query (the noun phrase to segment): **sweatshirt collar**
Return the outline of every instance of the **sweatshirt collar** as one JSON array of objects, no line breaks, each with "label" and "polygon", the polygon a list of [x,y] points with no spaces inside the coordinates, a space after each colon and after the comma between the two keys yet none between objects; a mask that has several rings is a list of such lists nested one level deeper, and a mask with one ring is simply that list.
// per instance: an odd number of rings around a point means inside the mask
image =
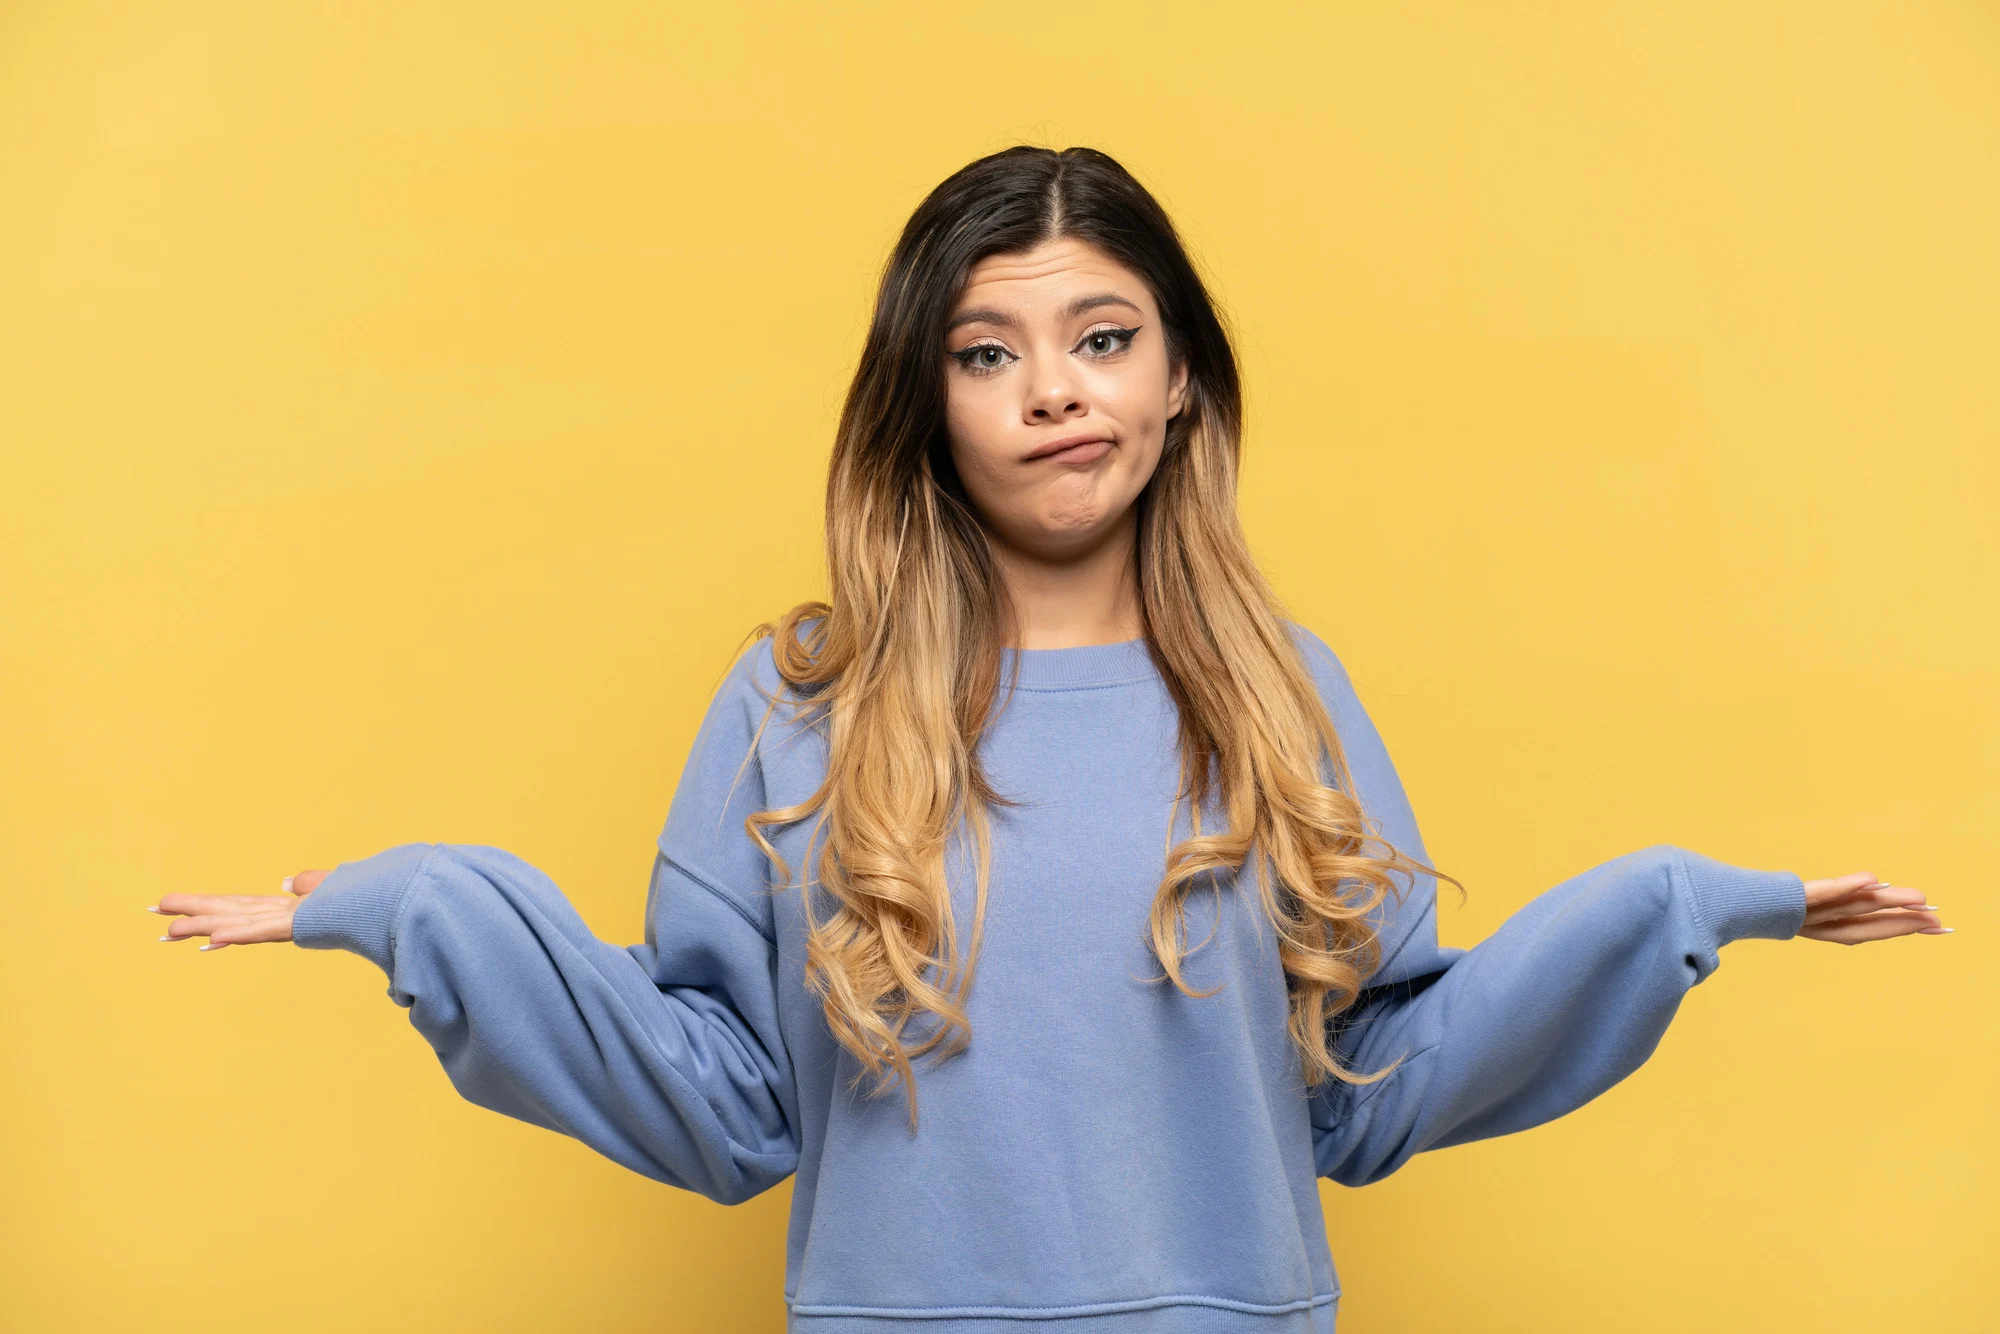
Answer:
[{"label": "sweatshirt collar", "polygon": [[1001,687],[1003,693],[1017,671],[1016,688],[1028,690],[1063,690],[1129,684],[1158,678],[1144,637],[1116,643],[1053,649],[1026,649],[1002,648]]}]

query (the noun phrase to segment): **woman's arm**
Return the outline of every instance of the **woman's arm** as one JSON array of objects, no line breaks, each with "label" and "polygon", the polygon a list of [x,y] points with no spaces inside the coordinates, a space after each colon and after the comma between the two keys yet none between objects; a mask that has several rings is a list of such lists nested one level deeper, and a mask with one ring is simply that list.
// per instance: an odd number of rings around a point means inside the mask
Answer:
[{"label": "woman's arm", "polygon": [[389,993],[431,1045],[459,1093],[476,1104],[574,1137],[632,1170],[728,1204],[748,1199],[789,1176],[797,1162],[791,1071],[779,1030],[771,942],[721,894],[658,853],[655,858],[649,912],[651,943],[622,948],[596,939],[549,877],[517,856],[492,847],[411,843],[338,868],[298,905],[292,938],[304,948],[347,949],[376,961],[390,978]]},{"label": "woman's arm", "polygon": [[[1367,1075],[1403,1057],[1395,1072],[1368,1086],[1329,1080],[1314,1092],[1311,1110],[1318,1173],[1354,1187],[1384,1178],[1418,1152],[1524,1130],[1579,1107],[1632,1073],[1654,1051],[1686,992],[1717,969],[1722,944],[1744,938],[1787,939],[1810,926],[1820,939],[1855,941],[1938,928],[1916,890],[1880,887],[1870,874],[1807,883],[1792,872],[1745,870],[1682,848],[1660,845],[1610,860],[1542,893],[1471,950],[1437,946],[1433,880],[1426,876],[1384,920],[1382,962],[1358,1001],[1334,1020],[1335,1050],[1348,1069]],[[1378,734],[1330,649],[1310,639],[1307,653],[1336,720],[1362,807],[1392,844],[1420,861],[1429,861],[1401,783]]]},{"label": "woman's arm", "polygon": [[1745,937],[1790,938],[1806,912],[1802,880],[1790,873],[1742,870],[1675,847],[1657,846],[1606,862],[1538,896],[1472,950],[1438,950],[1441,967],[1386,986],[1371,987],[1337,1022],[1336,1050],[1347,1067],[1365,1075],[1404,1055],[1396,1072],[1372,1086],[1328,1083],[1314,1097],[1315,1152],[1320,1174],[1354,1187],[1387,1177],[1415,1153],[1530,1128],[1578,1108],[1634,1071],[1655,1049],[1686,992],[1716,969],[1720,944]]},{"label": "woman's arm", "polygon": [[622,947],[596,939],[549,876],[510,852],[477,845],[413,843],[286,881],[290,896],[166,896],[158,910],[176,915],[169,936],[207,935],[222,945],[289,939],[306,948],[346,949],[374,961],[389,977],[389,992],[434,1049],[456,1088],[471,1102],[574,1137],[634,1171],[728,1204],[748,1199],[787,1177],[798,1163],[797,1102],[778,1012],[774,936],[762,854],[742,831],[742,815],[763,805],[762,769],[755,760],[737,778],[763,704],[749,687],[749,653],[714,700],[697,738],[655,855],[647,907],[646,944]]}]

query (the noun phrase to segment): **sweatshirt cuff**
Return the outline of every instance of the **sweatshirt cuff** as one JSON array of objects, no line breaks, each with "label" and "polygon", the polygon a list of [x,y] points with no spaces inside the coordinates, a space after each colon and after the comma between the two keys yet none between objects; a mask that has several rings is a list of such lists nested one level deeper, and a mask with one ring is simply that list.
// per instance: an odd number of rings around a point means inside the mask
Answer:
[{"label": "sweatshirt cuff", "polygon": [[1806,913],[1804,881],[1790,871],[1760,871],[1731,866],[1687,849],[1676,849],[1700,915],[1719,945],[1742,938],[1791,939],[1803,928]]},{"label": "sweatshirt cuff", "polygon": [[402,901],[436,844],[413,843],[396,846],[359,861],[341,863],[300,902],[293,916],[293,942],[306,949],[343,949],[365,956],[392,977],[393,927]]}]

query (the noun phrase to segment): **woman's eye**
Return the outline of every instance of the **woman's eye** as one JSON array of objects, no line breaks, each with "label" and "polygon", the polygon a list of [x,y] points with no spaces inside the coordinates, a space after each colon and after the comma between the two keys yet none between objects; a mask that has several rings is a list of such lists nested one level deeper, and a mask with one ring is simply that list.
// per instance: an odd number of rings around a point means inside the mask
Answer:
[{"label": "woman's eye", "polygon": [[1095,331],[1085,336],[1079,348],[1087,354],[1096,357],[1108,356],[1124,349],[1129,344],[1138,330],[1134,328],[1115,328]]},{"label": "woman's eye", "polygon": [[974,374],[986,374],[1001,369],[1013,356],[1006,349],[995,344],[978,344],[949,354],[963,367]]}]

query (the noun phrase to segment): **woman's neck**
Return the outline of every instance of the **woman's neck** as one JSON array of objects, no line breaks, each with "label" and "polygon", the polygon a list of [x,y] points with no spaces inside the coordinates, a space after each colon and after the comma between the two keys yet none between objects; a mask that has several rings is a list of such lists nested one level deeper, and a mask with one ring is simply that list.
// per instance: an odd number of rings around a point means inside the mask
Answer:
[{"label": "woman's neck", "polygon": [[1018,641],[1008,646],[1023,649],[1053,649],[1117,643],[1140,638],[1144,633],[1136,576],[1136,525],[1128,522],[1091,550],[1056,562],[994,542],[993,548],[1015,612]]}]

